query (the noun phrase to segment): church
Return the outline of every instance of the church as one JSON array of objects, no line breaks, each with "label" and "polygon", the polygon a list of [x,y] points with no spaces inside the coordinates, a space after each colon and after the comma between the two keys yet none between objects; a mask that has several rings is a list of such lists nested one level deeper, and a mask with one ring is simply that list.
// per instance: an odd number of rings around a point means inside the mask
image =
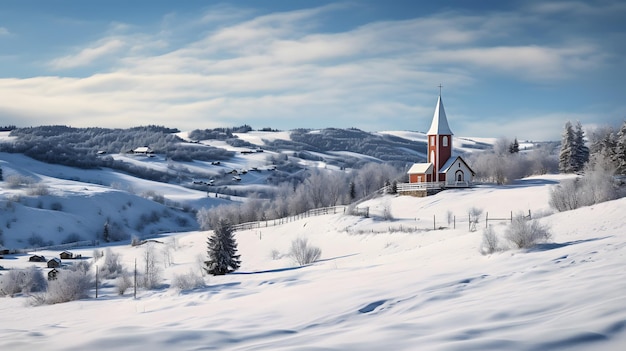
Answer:
[{"label": "church", "polygon": [[460,156],[453,156],[453,134],[449,126],[440,92],[430,128],[427,133],[427,162],[413,164],[408,171],[409,183],[399,188],[400,191],[409,192],[430,189],[457,188],[470,187],[475,173],[464,159]]}]

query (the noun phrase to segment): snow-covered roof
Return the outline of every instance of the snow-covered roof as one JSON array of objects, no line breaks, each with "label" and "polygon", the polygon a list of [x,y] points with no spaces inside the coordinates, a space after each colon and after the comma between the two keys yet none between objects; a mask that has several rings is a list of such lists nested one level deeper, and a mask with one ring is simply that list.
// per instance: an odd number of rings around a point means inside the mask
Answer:
[{"label": "snow-covered roof", "polygon": [[441,96],[439,96],[438,99],[433,118],[430,128],[427,133],[429,135],[453,135],[448,123],[446,115]]},{"label": "snow-covered roof", "polygon": [[474,176],[476,174],[475,173],[467,163],[461,156],[455,156],[457,157],[452,157],[448,159],[448,161],[444,164],[439,172],[442,173],[446,173],[452,166],[454,164],[458,161],[462,162],[470,171]]},{"label": "snow-covered roof", "polygon": [[407,174],[419,174],[428,173],[432,172],[433,163],[414,163],[408,171]]}]

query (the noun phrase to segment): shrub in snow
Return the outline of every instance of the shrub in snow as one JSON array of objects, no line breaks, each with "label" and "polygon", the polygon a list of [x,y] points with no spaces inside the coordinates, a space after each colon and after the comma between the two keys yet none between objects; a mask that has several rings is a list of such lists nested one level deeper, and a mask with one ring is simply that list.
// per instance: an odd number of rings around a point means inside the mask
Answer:
[{"label": "shrub in snow", "polygon": [[98,261],[100,258],[104,257],[104,251],[96,249],[94,249],[92,254],[94,261]]},{"label": "shrub in snow", "polygon": [[59,202],[54,202],[50,204],[50,209],[54,211],[62,211],[63,209],[63,207],[61,203]]},{"label": "shrub in snow", "polygon": [[26,185],[30,185],[34,183],[35,181],[33,178],[25,176],[19,175],[11,175],[7,177],[6,178],[5,183],[6,187],[13,189],[19,188]]},{"label": "shrub in snow", "polygon": [[130,274],[126,272],[123,272],[122,274],[118,276],[115,282],[115,286],[117,291],[119,295],[124,295],[127,289],[133,286],[133,282],[132,282]]},{"label": "shrub in snow", "polygon": [[317,247],[309,245],[307,238],[299,238],[292,241],[290,250],[289,255],[298,265],[302,266],[313,263],[320,258],[321,254],[321,249]]},{"label": "shrub in snow", "polygon": [[209,236],[207,243],[207,251],[208,259],[205,263],[205,269],[209,274],[216,275],[223,275],[237,270],[241,264],[240,257],[237,253],[237,244],[234,236],[232,227],[228,220],[220,219],[213,226],[213,234]]},{"label": "shrub in snow", "polygon": [[612,200],[618,197],[618,190],[614,178],[615,170],[601,154],[593,157],[592,161],[586,168],[582,177],[570,180],[564,180],[557,186],[551,189],[549,202],[551,207],[561,212],[575,209],[584,206],[588,206],[599,203]]},{"label": "shrub in snow", "polygon": [[469,221],[470,223],[470,230],[472,231],[476,231],[476,227],[478,223],[483,212],[482,208],[473,207],[468,210]]},{"label": "shrub in snow", "polygon": [[45,303],[52,304],[67,302],[77,300],[88,297],[88,292],[94,284],[93,277],[89,271],[77,270],[61,270],[57,276],[57,279],[50,281],[48,285],[48,290],[45,296]]},{"label": "shrub in snow", "polygon": [[551,238],[551,234],[547,226],[542,225],[535,219],[530,220],[522,216],[517,216],[507,228],[505,234],[505,238],[518,248],[529,248],[541,242],[547,241]]},{"label": "shrub in snow", "polygon": [[37,184],[31,185],[30,185],[27,191],[27,194],[31,196],[42,196],[49,195],[50,193],[48,186],[44,184],[40,183]]},{"label": "shrub in snow", "polygon": [[120,275],[124,272],[124,268],[121,263],[119,254],[113,252],[110,248],[106,248],[104,256],[104,261],[99,268],[99,271],[104,279],[114,279]]},{"label": "shrub in snow", "polygon": [[281,258],[282,258],[282,254],[277,250],[276,249],[272,249],[270,253],[270,256],[272,260],[277,260]]},{"label": "shrub in snow", "polygon": [[204,287],[205,283],[204,279],[201,274],[195,272],[191,270],[185,274],[177,274],[173,277],[172,282],[172,286],[181,291],[194,289]]},{"label": "shrub in snow", "polygon": [[26,269],[21,269],[11,270],[0,276],[0,296],[12,296],[21,293],[28,294],[46,290],[47,282],[41,270],[34,266]]},{"label": "shrub in snow", "polygon": [[481,253],[484,255],[490,254],[499,250],[499,241],[495,231],[492,226],[489,226],[483,230],[483,233],[481,247]]}]

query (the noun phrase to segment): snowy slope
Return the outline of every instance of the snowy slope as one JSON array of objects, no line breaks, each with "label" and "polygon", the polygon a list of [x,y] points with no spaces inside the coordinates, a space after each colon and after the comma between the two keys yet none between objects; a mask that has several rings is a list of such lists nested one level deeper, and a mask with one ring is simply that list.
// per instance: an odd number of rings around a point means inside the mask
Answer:
[{"label": "snowy slope", "polygon": [[[154,291],[140,290],[136,300],[128,293],[118,297],[109,281],[97,298],[49,306],[27,307],[28,297],[0,298],[0,321],[0,348],[15,350],[115,349],[186,350],[210,349],[231,350],[622,350],[626,343],[626,241],[624,209],[626,198],[569,212],[550,215],[547,203],[549,190],[561,177],[551,176],[529,178],[511,186],[484,186],[468,190],[446,191],[426,199],[386,196],[361,205],[370,207],[372,219],[335,214],[296,220],[282,225],[235,233],[243,263],[238,273],[220,277],[206,277],[206,288],[182,292],[167,287],[174,275],[198,269],[198,255],[204,255],[207,232],[172,233],[159,238],[164,242],[176,243],[171,265],[165,268],[164,288]],[[553,232],[553,243],[542,245],[533,250],[511,250],[487,256],[479,254],[481,231],[470,232],[462,220],[471,206],[499,216],[531,210]],[[322,250],[322,259],[309,267],[296,267],[285,255],[293,238],[304,237]],[[144,247],[112,246],[129,268],[142,256]],[[26,254],[0,261],[6,268],[28,266]],[[387,207],[396,219],[386,221],[377,216]],[[458,219],[456,229],[447,223],[448,212]],[[93,247],[74,251],[90,257]],[[434,218],[441,230],[428,230]],[[57,251],[40,251],[47,256],[57,255]],[[502,233],[505,224],[496,224],[496,231]]]}]

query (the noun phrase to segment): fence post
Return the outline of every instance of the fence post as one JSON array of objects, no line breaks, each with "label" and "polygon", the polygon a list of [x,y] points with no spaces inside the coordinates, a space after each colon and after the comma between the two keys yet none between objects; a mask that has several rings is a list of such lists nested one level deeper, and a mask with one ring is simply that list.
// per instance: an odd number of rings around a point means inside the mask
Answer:
[{"label": "fence post", "polygon": [[436,230],[436,217],[437,216],[433,215],[433,230]]},{"label": "fence post", "polygon": [[486,227],[485,228],[489,227],[488,226],[488,212],[486,212]]},{"label": "fence post", "polygon": [[511,211],[510,214],[510,220],[512,224],[513,218],[513,211]]},{"label": "fence post", "polygon": [[456,229],[456,216],[453,216],[453,229]]}]

